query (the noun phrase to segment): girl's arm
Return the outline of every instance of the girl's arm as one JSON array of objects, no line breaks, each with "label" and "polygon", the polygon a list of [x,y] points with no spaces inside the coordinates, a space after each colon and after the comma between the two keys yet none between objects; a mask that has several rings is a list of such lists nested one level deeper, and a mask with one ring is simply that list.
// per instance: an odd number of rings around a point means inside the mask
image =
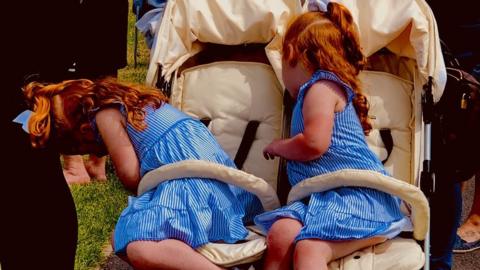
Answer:
[{"label": "girl's arm", "polygon": [[304,124],[304,132],[288,139],[274,141],[264,149],[264,155],[267,159],[279,156],[289,160],[304,161],[302,162],[313,160],[319,158],[327,151],[331,141],[335,111],[343,110],[345,103],[345,97],[343,92],[338,85],[332,82],[325,81],[321,81],[316,83],[307,91],[302,109]]},{"label": "girl's arm", "polygon": [[135,193],[140,180],[140,169],[139,162],[126,130],[126,124],[123,116],[118,109],[112,108],[107,108],[100,111],[95,115],[96,119],[97,127],[108,151],[115,168],[116,173],[119,178],[125,187]]}]

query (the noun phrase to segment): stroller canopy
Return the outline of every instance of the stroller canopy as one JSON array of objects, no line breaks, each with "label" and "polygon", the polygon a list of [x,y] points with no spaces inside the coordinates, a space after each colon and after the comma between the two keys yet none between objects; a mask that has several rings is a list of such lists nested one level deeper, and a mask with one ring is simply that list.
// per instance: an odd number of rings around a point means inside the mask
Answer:
[{"label": "stroller canopy", "polygon": [[[156,38],[156,47],[152,49],[152,56],[146,82],[153,85],[159,73],[159,64],[162,68],[161,75],[167,78],[190,57],[201,51],[203,43],[212,43],[228,45],[236,45],[250,43],[260,43],[267,44],[266,53],[277,75],[280,80],[281,60],[281,37],[292,17],[301,13],[306,10],[306,5],[301,8],[300,1],[282,0],[274,0],[258,1],[254,0],[232,1],[185,0],[169,0],[176,2],[168,6],[164,18],[169,21],[163,21]],[[425,1],[421,0],[340,0],[335,1],[344,4],[351,11],[360,34],[360,39],[364,54],[368,57],[384,47],[399,56],[415,59],[422,84],[426,83],[430,75],[434,78],[433,93],[435,102],[439,100],[446,82],[446,73],[440,46],[437,27],[432,13]]]}]

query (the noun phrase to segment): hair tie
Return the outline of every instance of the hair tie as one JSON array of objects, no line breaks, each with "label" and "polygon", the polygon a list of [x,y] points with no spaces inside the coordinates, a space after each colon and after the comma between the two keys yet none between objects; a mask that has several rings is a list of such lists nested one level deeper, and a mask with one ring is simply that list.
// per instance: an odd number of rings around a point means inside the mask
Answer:
[{"label": "hair tie", "polygon": [[332,1],[330,0],[308,0],[308,10],[311,11],[316,11],[327,12],[327,10],[328,4]]},{"label": "hair tie", "polygon": [[30,133],[28,128],[28,124],[29,120],[31,117],[33,112],[30,110],[26,110],[24,111],[18,115],[17,116],[13,121],[14,122],[22,125],[23,130],[27,133]]}]

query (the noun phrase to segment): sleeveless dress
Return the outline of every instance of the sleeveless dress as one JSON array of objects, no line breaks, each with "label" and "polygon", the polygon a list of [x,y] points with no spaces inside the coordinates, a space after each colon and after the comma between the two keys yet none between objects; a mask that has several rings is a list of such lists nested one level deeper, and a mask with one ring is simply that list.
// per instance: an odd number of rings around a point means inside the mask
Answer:
[{"label": "sleeveless dress", "polygon": [[[255,217],[255,223],[267,232],[275,221],[283,217],[296,219],[304,225],[295,241],[312,238],[332,241],[360,239],[380,235],[392,238],[402,231],[412,229],[411,221],[400,211],[400,199],[383,192],[372,189],[359,187],[343,187],[312,194],[309,199],[295,202],[278,209],[261,214]],[[358,169],[375,171],[387,175],[380,161],[368,147],[366,143],[361,125],[352,102],[354,95],[353,90],[333,73],[327,71],[319,70],[313,74],[310,80],[300,87],[296,103],[293,110],[291,126],[291,137],[303,132],[304,128],[302,109],[305,95],[314,83],[320,80],[327,80],[335,82],[346,91],[348,102],[343,111],[335,113],[333,130],[330,147],[320,158],[307,162],[287,161],[287,170],[289,181],[292,186],[308,178],[345,169]]]},{"label": "sleeveless dress", "polygon": [[[193,248],[199,247],[209,242],[222,241],[228,243],[233,243],[244,239],[248,233],[244,224],[252,221],[254,216],[264,210],[257,197],[241,188],[211,179],[193,177],[166,181],[138,197],[129,197],[128,206],[122,212],[116,225],[114,236],[115,253],[124,253],[129,242],[141,240],[156,241],[167,239],[175,239],[185,242]],[[217,163],[231,167],[235,167],[233,161],[221,147],[210,132],[201,122],[190,117],[166,103],[156,110],[147,106],[145,119],[147,126],[145,130],[139,131],[127,124],[127,131],[140,163],[140,172],[142,177],[147,172],[167,164],[185,160],[203,160]],[[122,106],[121,111],[125,116],[125,111]]]}]

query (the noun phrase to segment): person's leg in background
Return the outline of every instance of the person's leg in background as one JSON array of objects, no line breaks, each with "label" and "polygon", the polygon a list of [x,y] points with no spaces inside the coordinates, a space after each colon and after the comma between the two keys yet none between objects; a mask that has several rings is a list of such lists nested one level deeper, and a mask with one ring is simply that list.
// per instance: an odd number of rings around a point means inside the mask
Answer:
[{"label": "person's leg in background", "polygon": [[38,150],[32,149],[29,144],[29,137],[18,124],[8,123],[7,127],[9,135],[7,135],[9,147],[7,152],[9,157],[4,165],[3,175],[1,183],[1,213],[2,217],[0,233],[0,261],[2,270],[37,269],[67,270],[74,269],[75,256],[77,239],[77,220],[74,202],[62,172],[58,154],[46,149]]},{"label": "person's leg in background", "polygon": [[75,256],[77,240],[77,217],[73,199],[63,176],[58,153],[50,149],[35,149],[31,147],[29,135],[22,129],[21,125],[12,122],[16,115],[25,110],[21,89],[22,79],[17,79],[4,84],[10,92],[3,95],[8,101],[7,106],[2,106],[1,123],[2,129],[2,153],[4,157],[1,162],[0,201],[0,262],[2,270],[39,269],[65,270],[74,269]]},{"label": "person's leg in background", "polygon": [[452,251],[456,236],[456,232],[460,222],[462,207],[462,200],[460,184],[458,183],[454,183],[450,177],[440,174],[436,174],[436,190],[430,199],[431,213],[430,239],[431,243],[431,247],[430,262],[432,270],[447,270],[452,268]]},{"label": "person's leg in background", "polygon": [[48,0],[42,1],[26,0],[22,1],[9,1],[2,3],[4,10],[9,10],[5,16],[10,20],[3,25],[8,25],[3,34],[7,39],[2,50],[2,63],[5,67],[2,78],[0,126],[2,127],[2,153],[0,189],[0,262],[2,270],[45,269],[60,270],[69,270],[74,268],[77,239],[77,218],[73,198],[63,176],[58,153],[52,149],[32,149],[29,136],[19,124],[11,122],[15,117],[27,108],[21,89],[26,76],[32,74],[51,74],[43,78],[43,81],[59,79],[66,73],[69,60],[70,32],[64,30],[70,28],[71,18],[76,0]]},{"label": "person's leg in background", "polygon": [[[62,155],[63,163],[63,172],[68,184],[82,184],[89,183],[91,179],[95,179],[98,181],[107,181],[106,172],[106,156],[100,157],[90,154],[87,160],[84,160],[83,156],[79,155]],[[101,71],[99,70],[84,72],[86,71],[81,70],[75,72],[73,78],[77,79],[84,78],[92,80],[104,79],[109,77],[113,78],[117,78],[118,74],[117,70],[105,70]]]},{"label": "person's leg in background", "polygon": [[[453,251],[461,253],[475,250],[480,248],[480,171],[477,171],[475,175],[475,186],[473,202],[470,212],[467,218],[457,231],[458,237]],[[463,53],[466,55],[465,59],[460,59],[463,68],[475,77],[480,83],[480,41],[476,40],[472,42],[465,42],[466,46],[470,46],[465,50],[469,53]],[[480,15],[479,17],[462,26],[462,32],[464,32],[463,36],[475,37],[480,35]],[[466,181],[463,186],[466,187]]]},{"label": "person's leg in background", "polygon": [[84,160],[83,156],[79,155],[62,155],[63,161],[63,173],[66,180],[68,184],[84,184],[89,183],[91,179],[95,179],[101,181],[107,180],[106,175],[106,171],[105,167],[106,163],[106,156],[102,157],[98,157],[92,154],[93,155],[89,155],[88,160]]},{"label": "person's leg in background", "polygon": [[85,184],[90,182],[90,177],[86,169],[82,155],[62,155],[63,163],[63,173],[66,180],[68,184]]},{"label": "person's leg in background", "polygon": [[[74,78],[82,78],[94,80],[106,77],[112,77],[116,78],[119,70],[127,65],[127,41],[128,11],[129,5],[128,0],[83,0],[79,5],[79,15],[76,19],[76,26],[77,38],[74,43],[76,47],[75,66]],[[107,179],[105,169],[106,161],[106,157],[97,157],[91,154],[85,162],[81,156],[69,156],[63,155],[64,174],[68,183],[88,183],[92,178],[103,181]]]},{"label": "person's leg in background", "polygon": [[429,199],[430,211],[430,246],[431,250],[430,259],[430,265],[432,270],[450,270],[452,266],[453,252],[453,247],[456,237],[456,232],[460,222],[462,207],[462,197],[460,183],[456,182],[455,172],[450,165],[450,155],[446,151],[442,141],[441,124],[438,119],[434,119],[432,123],[432,135],[431,139],[432,147],[432,167],[435,174],[435,190]]},{"label": "person's leg in background", "polygon": [[[451,269],[453,246],[457,237],[457,230],[460,222],[462,209],[462,197],[460,185],[455,178],[454,173],[444,171],[449,167],[448,154],[441,153],[441,143],[433,141],[433,150],[432,157],[437,164],[435,172],[437,177],[436,181],[437,189],[430,201],[431,213],[431,269]],[[471,39],[479,34],[472,34],[473,28],[469,27],[475,25],[475,22],[479,22],[480,14],[476,8],[476,1],[462,0],[456,1],[454,5],[448,1],[442,1],[426,0],[430,6],[436,19],[440,37],[448,47],[450,51],[460,62],[462,68],[468,72],[472,69],[473,65],[478,60],[480,45],[478,39]],[[432,133],[437,136],[442,133],[437,125]],[[465,153],[467,156],[471,153]]]},{"label": "person's leg in background", "polygon": [[458,228],[457,233],[458,237],[454,247],[454,252],[458,253],[462,253],[472,251],[480,248],[480,172],[477,172],[475,176],[475,185],[474,196],[472,206],[468,216],[463,224]]}]

